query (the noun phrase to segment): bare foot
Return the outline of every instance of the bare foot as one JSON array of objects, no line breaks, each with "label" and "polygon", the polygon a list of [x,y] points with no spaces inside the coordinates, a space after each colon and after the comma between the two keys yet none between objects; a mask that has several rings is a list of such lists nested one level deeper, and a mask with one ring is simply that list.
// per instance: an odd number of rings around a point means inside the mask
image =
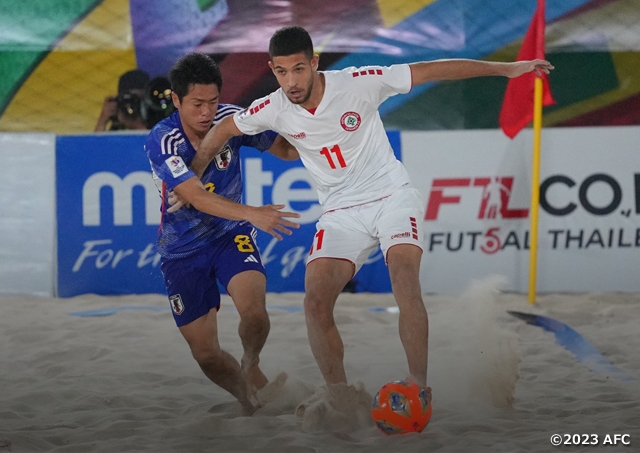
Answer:
[{"label": "bare foot", "polygon": [[427,394],[427,400],[429,404],[430,405],[431,405],[432,399],[432,391],[431,387],[426,387],[425,390]]},{"label": "bare foot", "polygon": [[425,389],[426,390],[428,388],[426,384],[426,377],[420,378],[418,378],[412,375],[408,375],[406,379],[406,381],[415,384],[421,388]]},{"label": "bare foot", "polygon": [[237,383],[238,387],[238,400],[242,407],[241,415],[245,416],[251,416],[260,406],[256,396],[256,391],[249,382],[245,370],[241,365],[240,375],[240,379]]},{"label": "bare foot", "polygon": [[242,416],[250,416],[256,411],[259,409],[259,406],[255,405],[252,402],[248,401],[244,403],[241,402],[242,407],[242,411],[241,412]]},{"label": "bare foot", "polygon": [[256,393],[256,397],[261,407],[273,401],[279,397],[282,393],[286,382],[288,377],[287,373],[281,372],[276,378],[260,389]]},{"label": "bare foot", "polygon": [[430,406],[432,399],[432,389],[425,384],[422,383],[412,376],[411,375],[407,377],[407,381],[417,385],[417,386],[426,391],[427,395],[427,400]]},{"label": "bare foot", "polygon": [[249,394],[253,395],[268,384],[268,379],[259,368],[258,364],[246,366],[243,362],[242,366],[242,370],[249,389]]}]

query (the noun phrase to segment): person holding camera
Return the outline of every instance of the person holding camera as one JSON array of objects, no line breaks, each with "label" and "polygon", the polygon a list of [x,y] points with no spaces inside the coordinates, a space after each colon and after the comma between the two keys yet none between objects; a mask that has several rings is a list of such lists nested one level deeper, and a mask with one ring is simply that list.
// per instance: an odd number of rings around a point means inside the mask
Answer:
[{"label": "person holding camera", "polygon": [[142,105],[146,87],[150,80],[149,74],[139,69],[135,69],[126,72],[120,76],[118,87],[118,95],[106,97],[94,131],[96,132],[124,130],[144,130],[149,129],[144,118],[142,110]]}]

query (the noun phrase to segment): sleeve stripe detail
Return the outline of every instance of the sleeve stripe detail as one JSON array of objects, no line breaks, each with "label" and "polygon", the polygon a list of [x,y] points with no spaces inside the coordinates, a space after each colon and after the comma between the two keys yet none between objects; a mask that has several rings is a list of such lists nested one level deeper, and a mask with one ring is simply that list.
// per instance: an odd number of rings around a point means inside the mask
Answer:
[{"label": "sleeve stripe detail", "polygon": [[226,105],[224,106],[219,108],[216,114],[214,122],[217,122],[230,115],[243,110],[241,107],[233,105]]},{"label": "sleeve stripe detail", "polygon": [[268,97],[266,100],[258,105],[254,105],[256,106],[250,108],[249,113],[251,115],[255,114],[256,113],[266,106],[270,104],[270,100]]},{"label": "sleeve stripe detail", "polygon": [[186,141],[185,140],[178,128],[174,128],[173,130],[163,136],[161,140],[161,150],[162,154],[169,154],[178,155],[178,146]]},{"label": "sleeve stripe detail", "polygon": [[236,113],[236,112],[234,109],[233,111],[229,110],[222,113],[218,112],[215,117],[214,124],[219,122],[226,117],[232,115]]},{"label": "sleeve stripe detail", "polygon": [[353,72],[351,77],[355,77],[367,75],[383,75],[383,73],[382,69],[369,69],[367,70],[362,70],[358,72]]}]

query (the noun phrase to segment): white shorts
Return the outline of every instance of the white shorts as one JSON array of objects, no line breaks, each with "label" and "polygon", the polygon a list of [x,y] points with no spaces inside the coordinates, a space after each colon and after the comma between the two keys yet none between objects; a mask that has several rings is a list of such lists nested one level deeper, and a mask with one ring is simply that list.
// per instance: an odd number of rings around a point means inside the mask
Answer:
[{"label": "white shorts", "polygon": [[399,244],[412,244],[423,250],[423,237],[422,218],[424,214],[424,205],[419,191],[411,187],[401,187],[393,194],[382,199],[356,206],[326,212],[319,219],[316,225],[316,234],[306,264],[318,258],[332,258],[348,260],[354,263],[356,273],[379,244],[386,261],[389,248]]}]

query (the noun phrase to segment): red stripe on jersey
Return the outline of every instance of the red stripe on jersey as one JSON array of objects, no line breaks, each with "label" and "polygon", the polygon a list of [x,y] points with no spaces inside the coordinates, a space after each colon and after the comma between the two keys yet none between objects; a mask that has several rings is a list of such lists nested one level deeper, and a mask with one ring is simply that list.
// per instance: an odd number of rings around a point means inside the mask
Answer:
[{"label": "red stripe on jersey", "polygon": [[410,217],[410,221],[412,229],[412,235],[413,239],[418,240],[418,234],[416,218],[414,217]]},{"label": "red stripe on jersey", "polygon": [[364,70],[357,72],[352,73],[352,77],[357,77],[361,75],[363,76],[368,75],[383,75],[383,73],[382,69],[367,69],[369,70]]},{"label": "red stripe on jersey", "polygon": [[258,105],[249,109],[249,114],[252,115],[260,111],[261,109],[270,104],[270,99],[268,99]]},{"label": "red stripe on jersey", "polygon": [[158,229],[158,233],[162,230],[165,212],[165,202],[166,188],[166,184],[163,180],[162,184],[161,195],[162,200],[161,205],[161,217],[160,224]]}]

